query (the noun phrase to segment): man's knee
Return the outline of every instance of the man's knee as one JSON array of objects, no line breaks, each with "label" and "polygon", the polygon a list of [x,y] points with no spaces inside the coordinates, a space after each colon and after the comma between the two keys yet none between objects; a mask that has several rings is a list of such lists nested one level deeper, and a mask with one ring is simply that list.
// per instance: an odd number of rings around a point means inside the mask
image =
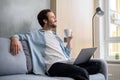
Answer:
[{"label": "man's knee", "polygon": [[60,70],[62,67],[61,68],[62,64],[63,63],[58,62],[56,63],[54,63],[50,68],[48,71],[48,74],[51,76],[58,76],[60,72]]}]

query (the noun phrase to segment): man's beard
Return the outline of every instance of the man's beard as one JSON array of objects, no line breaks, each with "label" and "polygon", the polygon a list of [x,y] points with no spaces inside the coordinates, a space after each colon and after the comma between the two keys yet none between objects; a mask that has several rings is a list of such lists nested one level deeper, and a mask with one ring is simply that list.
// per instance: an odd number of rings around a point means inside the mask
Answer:
[{"label": "man's beard", "polygon": [[54,24],[53,23],[52,28],[56,28],[57,26],[58,25]]}]

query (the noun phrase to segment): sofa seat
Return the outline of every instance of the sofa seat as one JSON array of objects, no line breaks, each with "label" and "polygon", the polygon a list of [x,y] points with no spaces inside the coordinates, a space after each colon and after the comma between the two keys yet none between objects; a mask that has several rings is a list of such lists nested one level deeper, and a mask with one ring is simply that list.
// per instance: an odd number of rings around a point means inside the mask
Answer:
[{"label": "sofa seat", "polygon": [[0,80],[74,80],[72,78],[62,77],[51,77],[38,75],[26,74],[27,75],[23,74],[19,74],[17,75],[12,75],[4,76],[0,76]]},{"label": "sofa seat", "polygon": [[103,74],[99,73],[98,73],[94,75],[90,75],[90,80],[105,80],[105,78]]},{"label": "sofa seat", "polygon": [[[16,56],[11,55],[9,46],[10,46],[10,40],[6,38],[0,38],[0,52],[1,50],[0,55],[0,80],[74,80],[74,79],[66,77],[51,77],[39,75],[36,75],[32,74],[32,59],[30,53],[30,49],[29,51],[28,45],[26,41],[21,42],[21,49],[20,53]],[[90,80],[108,80],[108,72],[107,65],[106,61],[105,61],[101,59],[91,59],[90,62],[102,64],[100,65],[100,69],[99,72],[93,75],[88,75],[90,76]],[[70,59],[72,60],[68,61],[70,64],[74,62],[74,59]]]},{"label": "sofa seat", "polygon": [[[4,76],[0,76],[0,80],[74,80],[74,79],[66,77],[53,77],[43,76],[30,74],[25,74],[27,75],[23,74],[20,74],[16,75],[12,75]],[[105,79],[103,75],[104,74],[98,73],[94,75],[90,75],[90,80],[105,80]]]}]

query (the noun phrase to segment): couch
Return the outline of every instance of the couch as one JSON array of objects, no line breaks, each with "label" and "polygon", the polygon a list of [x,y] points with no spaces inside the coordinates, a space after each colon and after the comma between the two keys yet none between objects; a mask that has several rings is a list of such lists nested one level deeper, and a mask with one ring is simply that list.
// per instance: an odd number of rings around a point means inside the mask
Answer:
[{"label": "couch", "polygon": [[[31,56],[29,50],[29,46],[28,48],[27,43],[26,41],[22,41],[21,44],[21,49],[19,54],[15,56],[13,56],[10,52],[10,40],[7,38],[0,38],[0,80],[74,80],[74,79],[66,77],[52,77],[45,75],[36,75],[32,73],[32,61]],[[99,73],[91,75],[88,76],[90,76],[90,80],[108,80],[107,73],[107,65],[105,61],[101,59],[91,59],[90,61],[96,62],[97,64],[97,62],[101,63],[101,68],[99,72]]]}]

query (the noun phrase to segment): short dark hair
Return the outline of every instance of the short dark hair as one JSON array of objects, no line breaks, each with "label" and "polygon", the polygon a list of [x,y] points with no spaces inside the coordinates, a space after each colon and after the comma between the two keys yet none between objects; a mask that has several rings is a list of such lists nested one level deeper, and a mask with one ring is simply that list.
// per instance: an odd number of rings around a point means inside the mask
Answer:
[{"label": "short dark hair", "polygon": [[47,13],[49,12],[53,12],[49,9],[45,9],[41,11],[40,12],[37,17],[38,21],[41,26],[42,27],[43,27],[45,23],[42,21],[45,19],[49,20],[48,19]]}]

